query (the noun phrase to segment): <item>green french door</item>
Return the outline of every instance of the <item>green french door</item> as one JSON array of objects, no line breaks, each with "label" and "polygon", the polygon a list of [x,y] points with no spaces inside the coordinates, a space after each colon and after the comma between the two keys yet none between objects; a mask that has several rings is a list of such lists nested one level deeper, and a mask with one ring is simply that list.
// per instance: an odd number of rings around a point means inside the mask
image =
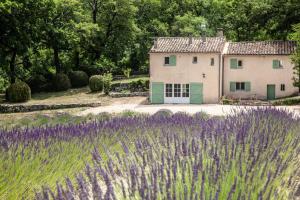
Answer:
[{"label": "green french door", "polygon": [[275,95],[276,88],[274,84],[268,84],[267,87],[267,100],[274,100],[276,97],[276,93]]}]

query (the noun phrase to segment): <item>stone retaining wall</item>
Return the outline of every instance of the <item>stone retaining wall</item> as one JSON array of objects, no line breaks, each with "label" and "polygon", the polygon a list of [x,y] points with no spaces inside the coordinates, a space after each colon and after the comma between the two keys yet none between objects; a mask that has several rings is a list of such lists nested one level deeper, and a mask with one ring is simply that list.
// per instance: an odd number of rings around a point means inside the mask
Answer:
[{"label": "stone retaining wall", "polygon": [[1,104],[0,107],[0,113],[10,113],[29,112],[45,110],[65,109],[70,108],[89,107],[97,107],[101,106],[101,103],[88,103],[84,104],[84,103],[82,104],[63,104],[45,105],[25,105]]},{"label": "stone retaining wall", "polygon": [[149,96],[149,92],[134,92],[132,93],[111,93],[110,96],[114,98],[129,97],[144,96],[146,97]]}]

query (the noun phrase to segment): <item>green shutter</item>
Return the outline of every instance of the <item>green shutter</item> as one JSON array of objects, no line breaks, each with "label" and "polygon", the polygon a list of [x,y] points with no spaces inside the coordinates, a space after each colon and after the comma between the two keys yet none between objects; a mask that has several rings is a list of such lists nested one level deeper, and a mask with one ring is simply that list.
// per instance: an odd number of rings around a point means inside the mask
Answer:
[{"label": "green shutter", "polygon": [[164,83],[160,82],[152,82],[151,86],[152,91],[151,98],[151,103],[155,104],[164,103]]},{"label": "green shutter", "polygon": [[245,82],[245,91],[251,91],[251,83],[249,82]]},{"label": "green shutter", "polygon": [[238,63],[237,59],[230,59],[230,68],[233,69],[237,69],[238,65]]},{"label": "green shutter", "polygon": [[170,58],[170,66],[176,66],[176,55],[171,55]]},{"label": "green shutter", "polygon": [[273,68],[275,69],[280,68],[280,61],[278,60],[273,60]]},{"label": "green shutter", "polygon": [[190,83],[190,103],[193,104],[202,104],[203,102],[203,84],[201,83]]},{"label": "green shutter", "polygon": [[230,82],[230,90],[231,92],[235,92],[236,90],[236,82]]}]

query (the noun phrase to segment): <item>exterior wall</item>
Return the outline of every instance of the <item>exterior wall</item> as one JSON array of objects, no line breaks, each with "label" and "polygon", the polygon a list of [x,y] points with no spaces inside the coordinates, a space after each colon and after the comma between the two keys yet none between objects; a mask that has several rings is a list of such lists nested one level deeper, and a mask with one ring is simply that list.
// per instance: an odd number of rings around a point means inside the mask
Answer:
[{"label": "exterior wall", "polygon": [[[292,79],[293,75],[293,65],[290,60],[289,56],[276,55],[274,56],[256,56],[252,55],[244,56],[224,55],[224,79],[223,84],[224,92],[223,90],[225,96],[229,96],[237,98],[250,98],[267,99],[267,84],[276,84],[276,98],[288,96],[298,92],[298,88],[293,87],[293,83]],[[230,82],[245,82],[247,81],[251,82],[251,90],[248,92],[240,91],[230,92]],[[230,69],[230,58],[236,58],[243,61],[243,65],[242,69]],[[281,60],[284,68],[273,69],[273,60]],[[285,91],[280,90],[280,84],[285,84]]]},{"label": "exterior wall", "polygon": [[[214,103],[218,102],[220,93],[219,86],[219,64],[220,54],[214,53],[216,54],[182,53],[150,53],[150,82],[176,83],[185,84],[194,82],[198,82],[203,83],[203,99],[204,103]],[[176,55],[176,66],[164,66],[164,57],[173,55]],[[193,60],[194,55],[198,57],[198,62],[194,65]],[[214,66],[210,66],[211,58],[214,58]],[[203,78],[203,74],[205,74],[205,78]]]}]

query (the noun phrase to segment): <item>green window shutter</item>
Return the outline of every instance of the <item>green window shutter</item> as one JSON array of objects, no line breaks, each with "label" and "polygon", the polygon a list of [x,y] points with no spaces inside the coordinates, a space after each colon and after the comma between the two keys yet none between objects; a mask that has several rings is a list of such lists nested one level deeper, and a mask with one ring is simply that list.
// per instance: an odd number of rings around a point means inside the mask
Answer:
[{"label": "green window shutter", "polygon": [[273,60],[273,68],[275,69],[280,68],[280,61],[278,60]]},{"label": "green window shutter", "polygon": [[230,92],[235,92],[236,90],[236,83],[234,82],[230,82]]},{"label": "green window shutter", "polygon": [[170,66],[176,66],[176,55],[171,55],[170,58]]},{"label": "green window shutter", "polygon": [[203,84],[201,83],[190,83],[190,103],[193,104],[202,104],[203,102]]},{"label": "green window shutter", "polygon": [[151,97],[151,103],[156,104],[164,103],[164,83],[160,82],[152,82],[151,87],[152,85],[151,90],[152,88]]},{"label": "green window shutter", "polygon": [[245,82],[245,91],[251,91],[251,83],[249,82]]},{"label": "green window shutter", "polygon": [[230,68],[233,69],[237,69],[238,65],[238,63],[237,59],[230,59]]}]

